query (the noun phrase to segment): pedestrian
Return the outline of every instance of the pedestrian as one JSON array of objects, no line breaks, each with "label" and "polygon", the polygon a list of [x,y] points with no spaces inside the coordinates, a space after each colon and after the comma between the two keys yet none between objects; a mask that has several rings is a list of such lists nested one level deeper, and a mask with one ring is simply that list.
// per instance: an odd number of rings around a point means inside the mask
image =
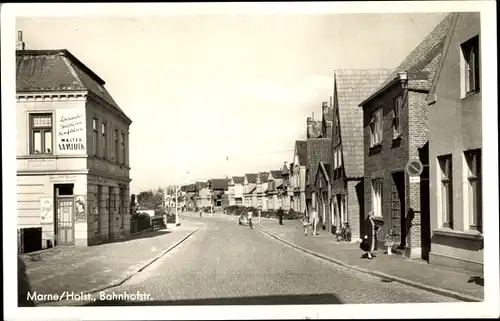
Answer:
[{"label": "pedestrian", "polygon": [[309,219],[306,213],[304,213],[304,216],[302,220],[303,227],[304,231],[304,235],[307,236],[308,234],[308,228],[310,224]]},{"label": "pedestrian", "polygon": [[283,225],[283,219],[284,213],[282,208],[280,207],[278,210],[277,214],[279,219],[279,225]]},{"label": "pedestrian", "polygon": [[319,219],[317,210],[314,207],[313,210],[311,212],[311,217],[312,231],[312,235],[318,235],[317,231],[317,227],[318,221]]},{"label": "pedestrian", "polygon": [[368,239],[368,235],[364,235],[364,237],[360,245],[360,249],[366,253],[362,256],[366,256],[368,259],[372,259],[373,257],[372,253],[371,252],[371,245]]},{"label": "pedestrian", "polygon": [[253,226],[252,219],[253,215],[252,211],[248,211],[247,216],[250,228],[252,229],[254,228]]}]

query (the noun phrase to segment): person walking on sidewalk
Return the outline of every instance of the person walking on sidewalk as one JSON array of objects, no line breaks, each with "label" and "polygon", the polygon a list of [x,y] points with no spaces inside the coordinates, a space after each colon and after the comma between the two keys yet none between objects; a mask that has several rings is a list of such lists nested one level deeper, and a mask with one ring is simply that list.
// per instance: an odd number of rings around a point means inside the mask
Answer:
[{"label": "person walking on sidewalk", "polygon": [[371,252],[371,245],[368,239],[368,235],[364,235],[364,237],[360,245],[360,249],[366,253],[362,256],[372,260],[373,256]]},{"label": "person walking on sidewalk", "polygon": [[282,208],[280,207],[277,212],[277,214],[279,221],[279,225],[283,225],[283,219],[284,213]]},{"label": "person walking on sidewalk", "polygon": [[311,212],[311,216],[310,220],[312,227],[312,235],[318,235],[317,228],[317,226],[319,218],[317,210],[314,207],[313,210]]},{"label": "person walking on sidewalk", "polygon": [[248,211],[247,216],[250,228],[252,229],[254,228],[253,226],[252,219],[253,215],[252,211]]},{"label": "person walking on sidewalk", "polygon": [[302,223],[304,231],[304,235],[307,236],[308,234],[308,228],[310,224],[309,219],[306,213],[304,213],[304,215],[302,219]]}]

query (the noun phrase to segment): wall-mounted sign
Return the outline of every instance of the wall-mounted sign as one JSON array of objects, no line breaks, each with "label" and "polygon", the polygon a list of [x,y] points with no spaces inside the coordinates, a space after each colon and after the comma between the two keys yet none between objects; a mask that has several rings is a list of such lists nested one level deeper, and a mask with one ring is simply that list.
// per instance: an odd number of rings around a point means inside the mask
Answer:
[{"label": "wall-mounted sign", "polygon": [[411,160],[406,164],[405,169],[406,173],[411,176],[420,176],[422,173],[424,167],[420,160],[414,159],[416,160]]},{"label": "wall-mounted sign", "polygon": [[77,176],[73,175],[50,175],[49,177],[49,181],[52,183],[58,182],[59,183],[73,183],[77,178]]},{"label": "wall-mounted sign", "polygon": [[75,221],[78,222],[82,222],[86,221],[86,200],[84,195],[78,195],[76,196],[75,197],[75,209],[76,207],[75,216]]},{"label": "wall-mounted sign", "polygon": [[40,198],[40,220],[41,224],[49,223],[53,223],[53,202],[52,198]]},{"label": "wall-mounted sign", "polygon": [[76,108],[74,109],[58,109],[56,113],[57,138],[56,139],[56,150],[58,154],[86,154],[86,133],[85,108]]}]

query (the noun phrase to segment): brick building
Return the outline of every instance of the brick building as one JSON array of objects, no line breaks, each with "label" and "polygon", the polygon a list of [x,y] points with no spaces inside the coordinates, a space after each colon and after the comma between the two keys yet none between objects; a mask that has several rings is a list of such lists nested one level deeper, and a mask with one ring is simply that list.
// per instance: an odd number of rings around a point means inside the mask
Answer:
[{"label": "brick building", "polygon": [[16,110],[17,132],[16,136],[17,190],[17,204],[18,227],[42,227],[42,248],[61,245],[88,246],[126,237],[130,233],[129,178],[129,128],[131,121],[114,100],[104,86],[105,82],[90,69],[67,50],[25,50],[20,31],[16,62]]},{"label": "brick building", "polygon": [[[428,129],[427,124],[428,116],[426,98],[438,66],[443,49],[444,41],[449,27],[450,15],[448,15],[409,55],[374,93],[360,104],[363,109],[364,143],[364,171],[365,213],[373,212],[375,222],[382,227],[378,237],[377,246],[383,245],[385,235],[391,228],[395,231],[396,251],[410,257],[426,258],[430,247],[430,243],[428,170]],[[420,160],[424,165],[425,169],[420,180],[410,180],[404,169],[408,160]]]},{"label": "brick building", "polygon": [[379,87],[392,71],[383,69],[360,69],[358,70],[335,70],[334,75],[334,85],[333,108],[331,109],[333,125],[332,130],[332,151],[330,163],[331,172],[329,172],[332,186],[333,232],[339,228],[341,224],[349,223],[353,240],[360,237],[364,215],[364,195],[363,178],[364,174],[363,121],[363,111],[358,105]]},{"label": "brick building", "polygon": [[318,214],[321,222],[322,222],[325,229],[334,234],[333,223],[332,210],[331,206],[332,206],[331,200],[332,198],[330,177],[330,164],[320,161],[317,168],[316,176],[314,182],[314,193],[316,196]]},{"label": "brick building", "polygon": [[290,180],[292,185],[293,191],[293,199],[292,208],[296,211],[301,213],[305,213],[306,209],[306,197],[305,193],[306,181],[306,169],[307,147],[307,141],[296,141],[295,145],[294,154],[294,161],[292,165]]},{"label": "brick building", "polygon": [[482,272],[484,263],[482,246],[483,238],[481,183],[482,115],[482,96],[480,88],[481,65],[480,60],[480,13],[453,13],[441,63],[428,96],[429,108],[429,148],[430,170],[430,194],[434,196],[430,201],[431,231],[431,249],[429,263],[457,266]]}]

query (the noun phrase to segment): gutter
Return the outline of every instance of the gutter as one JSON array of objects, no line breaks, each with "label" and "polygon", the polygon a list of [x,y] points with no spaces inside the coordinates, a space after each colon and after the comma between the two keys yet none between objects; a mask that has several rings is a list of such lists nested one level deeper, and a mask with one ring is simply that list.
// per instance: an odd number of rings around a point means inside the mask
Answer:
[{"label": "gutter", "polygon": [[390,81],[389,83],[382,87],[358,105],[359,106],[363,108],[363,106],[378,96],[392,86],[400,81],[402,82],[406,82],[408,80],[407,71],[399,71],[401,72],[397,72],[397,76]]}]

